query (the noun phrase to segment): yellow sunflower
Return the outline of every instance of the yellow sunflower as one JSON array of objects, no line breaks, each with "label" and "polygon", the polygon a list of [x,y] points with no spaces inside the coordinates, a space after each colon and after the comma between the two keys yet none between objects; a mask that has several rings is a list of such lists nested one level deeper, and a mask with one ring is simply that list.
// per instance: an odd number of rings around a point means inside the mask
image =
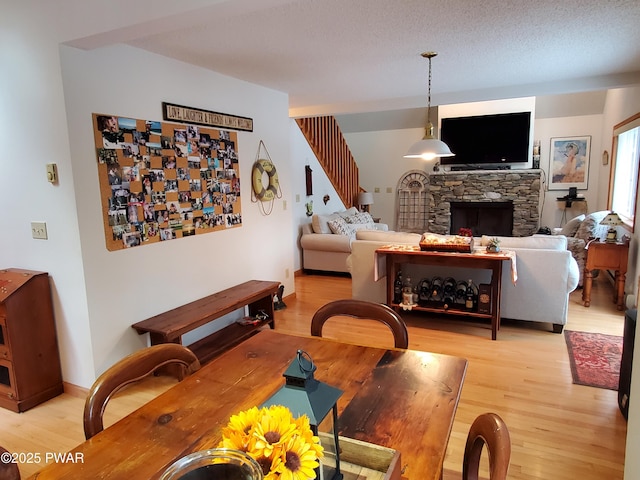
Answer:
[{"label": "yellow sunflower", "polygon": [[220,443],[219,447],[230,448],[245,451],[252,449],[255,442],[252,435],[252,430],[260,414],[260,410],[255,406],[247,410],[231,416],[228,425],[222,431],[223,435],[223,439]]},{"label": "yellow sunflower", "polygon": [[312,430],[308,416],[302,415],[295,420],[298,430],[299,435],[308,443],[309,443],[311,448],[315,451],[318,458],[322,458],[324,449],[320,443],[319,437],[314,435]]},{"label": "yellow sunflower", "polygon": [[308,480],[316,478],[315,468],[319,466],[315,450],[311,448],[310,444],[306,442],[304,438],[299,436],[292,436],[285,445],[284,455],[277,458],[274,466],[276,472],[280,474],[279,480]]},{"label": "yellow sunflower", "polygon": [[272,406],[267,409],[263,409],[254,428],[253,434],[255,438],[255,443],[253,447],[252,454],[256,457],[264,456],[270,458],[274,452],[282,447],[290,438],[297,426],[290,411],[286,407],[280,406]]}]

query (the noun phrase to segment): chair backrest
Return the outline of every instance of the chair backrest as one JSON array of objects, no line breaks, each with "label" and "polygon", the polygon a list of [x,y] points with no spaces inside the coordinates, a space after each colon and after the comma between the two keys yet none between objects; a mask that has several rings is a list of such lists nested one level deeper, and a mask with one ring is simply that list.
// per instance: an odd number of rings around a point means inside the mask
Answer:
[{"label": "chair backrest", "polygon": [[314,314],[311,324],[311,335],[321,337],[324,323],[330,318],[336,316],[346,316],[364,319],[370,319],[379,321],[387,325],[393,334],[395,347],[404,349],[408,348],[408,334],[406,325],[400,315],[388,306],[382,304],[359,300],[350,299],[332,301],[323,306]]},{"label": "chair backrest", "polygon": [[12,461],[5,461],[11,459],[10,454],[6,449],[0,447],[0,479],[7,480],[20,480],[21,476],[17,463]]},{"label": "chair backrest", "polygon": [[467,439],[463,461],[463,480],[478,480],[478,473],[481,454],[486,443],[488,453],[490,474],[490,480],[506,480],[508,471],[511,452],[511,443],[509,431],[503,420],[496,413],[485,413],[478,416],[471,426]]},{"label": "chair backrest", "polygon": [[168,365],[177,364],[181,368],[169,372],[175,373],[179,380],[196,371],[200,368],[200,364],[194,353],[187,348],[179,344],[167,343],[144,348],[124,358],[105,371],[93,384],[86,399],[84,410],[84,427],[86,440],[103,430],[103,416],[107,403],[114,394],[125,386],[138,381],[151,374],[159,368]]}]

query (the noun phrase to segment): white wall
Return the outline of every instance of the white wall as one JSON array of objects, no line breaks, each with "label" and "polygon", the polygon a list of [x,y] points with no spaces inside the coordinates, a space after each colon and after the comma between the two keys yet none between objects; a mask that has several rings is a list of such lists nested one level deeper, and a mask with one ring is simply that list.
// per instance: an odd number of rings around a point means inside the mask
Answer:
[{"label": "white wall", "polygon": [[[539,119],[535,120],[535,139],[541,141],[540,152],[540,160],[541,168],[545,173],[544,196],[544,203],[541,214],[541,225],[551,227],[558,227],[577,215],[584,213],[598,211],[606,208],[606,199],[599,198],[599,184],[608,182],[608,172],[603,172],[602,167],[602,115],[584,115],[586,116]],[[583,194],[587,202],[573,202],[571,208],[566,210],[559,208],[557,198],[568,194],[568,188],[561,190],[548,190],[550,173],[551,151],[551,137],[568,137],[570,136],[591,136],[591,146],[587,190],[578,190],[578,194]]]},{"label": "white wall", "polygon": [[[98,373],[126,354],[145,345],[146,338],[136,334],[130,326],[138,321],[250,279],[276,280],[284,284],[287,291],[293,292],[293,244],[281,241],[281,233],[292,230],[291,213],[284,209],[284,202],[291,198],[288,103],[286,95],[126,46],[114,46],[88,52],[68,47],[61,48],[62,65],[69,129],[72,140],[71,152],[83,262],[85,272],[94,361]],[[161,105],[162,100],[253,118],[255,132],[238,132],[238,146],[241,185],[242,227],[124,250],[109,252],[105,246],[91,113],[104,113],[141,119],[162,120]],[[262,215],[257,204],[251,202],[251,169],[261,139],[264,143],[277,169],[284,196],[276,201],[270,216]]]},{"label": "white wall", "polygon": [[[344,210],[345,206],[336,192],[297,124],[292,118],[289,125],[292,163],[291,177],[292,193],[292,213],[294,225],[292,240],[296,250],[294,257],[294,271],[302,270],[302,255],[299,243],[301,231],[301,225],[311,222],[311,217],[306,214],[307,210],[305,206],[308,202],[312,202],[313,214],[325,214],[337,211]],[[306,183],[305,168],[306,164],[312,169],[312,195],[306,196]],[[329,201],[325,204],[323,200],[324,195],[329,195]]]},{"label": "white wall", "polygon": [[390,229],[395,229],[396,189],[399,180],[408,170],[423,170],[430,173],[436,162],[402,157],[413,143],[423,138],[425,129],[417,129],[391,130],[368,132],[362,132],[345,134],[345,139],[352,153],[359,168],[360,186],[374,195],[374,204],[369,208],[372,216],[381,218],[380,222],[388,224]]},{"label": "white wall", "polygon": [[[636,328],[635,351],[633,365],[629,409],[626,450],[624,479],[635,480],[640,478],[640,459],[637,454],[640,444],[640,356],[639,352],[640,340],[640,328]],[[603,148],[611,153],[611,142],[613,126],[640,112],[640,87],[610,90],[607,94],[602,131],[603,143]],[[638,245],[640,241],[640,229],[636,226],[635,231],[631,235],[629,266],[626,279],[626,292],[633,294],[637,293],[638,283],[638,272],[640,272],[640,259],[638,255]],[[608,192],[608,173],[611,166],[611,162],[606,166],[600,166],[603,172],[601,184],[599,190],[599,197],[606,203]],[[640,208],[640,204],[636,203],[636,218]]]},{"label": "white wall", "polygon": [[[281,236],[293,229],[290,210],[284,210],[284,202],[291,203],[292,186],[287,95],[124,46],[85,51],[59,46],[61,42],[80,34],[86,25],[84,15],[93,25],[110,5],[95,1],[78,2],[62,0],[58,2],[5,2],[0,20],[0,60],[5,74],[0,76],[0,199],[5,207],[0,223],[3,233],[0,266],[48,271],[52,281],[55,314],[64,381],[87,388],[108,365],[142,345],[145,339],[133,332],[132,323],[251,278],[280,281],[288,292],[293,292],[293,246]],[[90,113],[102,112],[160,121],[162,100],[253,118],[255,131],[237,136],[240,162],[243,227],[115,252],[106,251]],[[284,195],[270,216],[264,216],[250,200],[251,168],[260,140],[264,141],[278,170]],[[163,8],[187,10],[200,2],[179,4],[161,0],[148,3],[115,18],[108,16],[110,24],[133,22],[152,7],[158,15]],[[32,240],[29,224],[31,220],[47,222],[49,240]],[[46,182],[45,163],[57,163],[60,181],[56,186]]]}]

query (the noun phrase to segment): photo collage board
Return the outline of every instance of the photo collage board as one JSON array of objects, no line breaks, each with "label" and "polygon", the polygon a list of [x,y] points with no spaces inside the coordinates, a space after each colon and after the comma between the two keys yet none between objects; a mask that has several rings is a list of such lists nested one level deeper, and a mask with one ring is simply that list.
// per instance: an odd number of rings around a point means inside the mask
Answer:
[{"label": "photo collage board", "polygon": [[242,226],[239,170],[236,132],[193,125],[135,119],[94,113],[93,120],[101,196],[103,207],[106,247],[112,251]]}]

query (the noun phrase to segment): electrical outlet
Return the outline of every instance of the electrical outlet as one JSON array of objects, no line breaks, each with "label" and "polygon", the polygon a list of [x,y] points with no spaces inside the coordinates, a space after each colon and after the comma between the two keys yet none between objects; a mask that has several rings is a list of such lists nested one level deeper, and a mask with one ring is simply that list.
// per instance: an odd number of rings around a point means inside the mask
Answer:
[{"label": "electrical outlet", "polygon": [[386,193],[393,193],[393,187],[387,187],[386,189]]},{"label": "electrical outlet", "polygon": [[296,194],[295,199],[296,203],[299,203],[300,201],[300,194]]},{"label": "electrical outlet", "polygon": [[380,189],[379,187],[375,187],[374,189],[374,193],[380,193]]},{"label": "electrical outlet", "polygon": [[44,240],[48,239],[46,226],[46,222],[31,222],[32,238],[37,239],[44,239]]},{"label": "electrical outlet", "polygon": [[287,204],[286,200],[283,200],[283,210],[286,210],[287,208]]},{"label": "electrical outlet", "polygon": [[289,269],[285,269],[285,278],[288,279],[289,277],[290,272]]}]

